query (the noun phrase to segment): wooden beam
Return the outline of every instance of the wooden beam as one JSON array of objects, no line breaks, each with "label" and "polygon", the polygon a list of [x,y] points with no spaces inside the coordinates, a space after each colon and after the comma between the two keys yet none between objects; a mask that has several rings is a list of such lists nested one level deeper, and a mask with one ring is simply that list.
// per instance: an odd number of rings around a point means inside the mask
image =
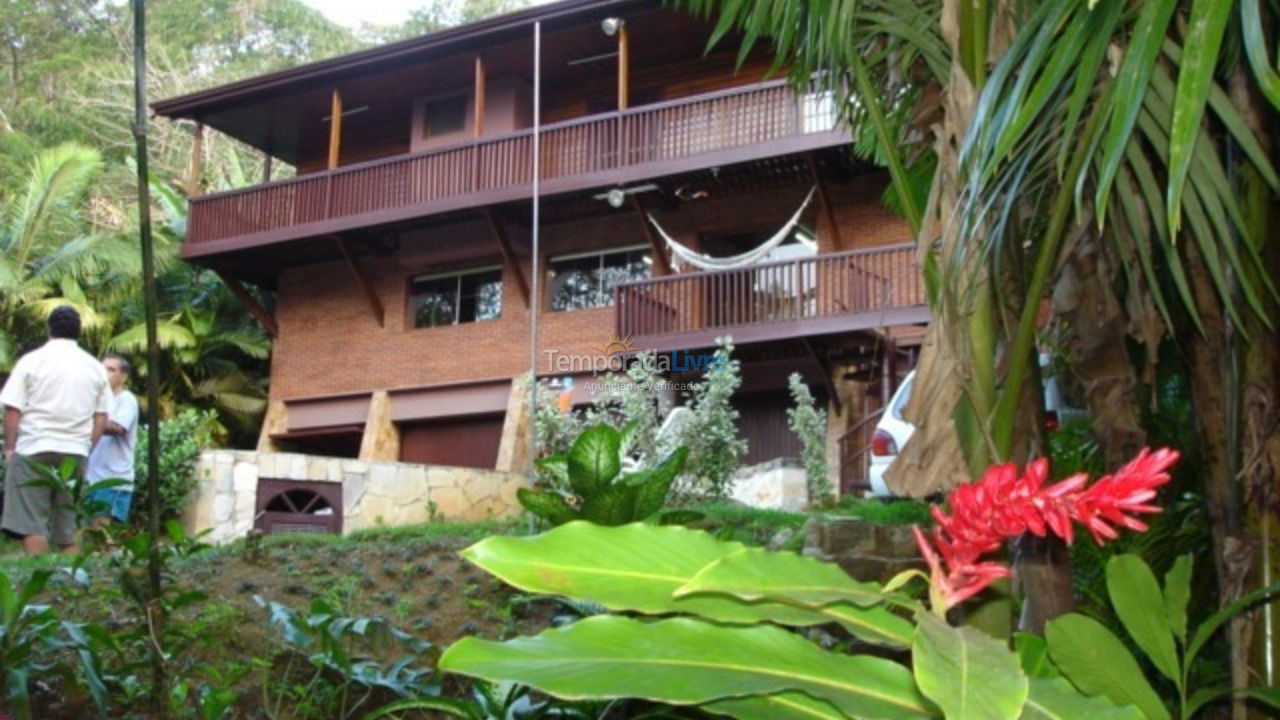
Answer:
[{"label": "wooden beam", "polygon": [[487,207],[485,214],[498,246],[503,259],[503,263],[507,270],[515,279],[526,309],[531,306],[531,302],[529,285],[519,265],[508,238],[492,209]]},{"label": "wooden beam", "polygon": [[236,279],[216,270],[218,276],[249,313],[254,316],[271,338],[277,338],[279,334],[277,326],[273,317],[243,285]]},{"label": "wooden beam", "polygon": [[818,192],[819,203],[831,229],[835,250],[845,250],[836,218],[828,197],[825,184],[818,171],[814,154],[810,152],[807,156],[810,172]]},{"label": "wooden beam", "polygon": [[192,149],[186,181],[186,191],[189,198],[200,194],[200,178],[202,171],[204,128],[203,123],[197,123],[194,130]]},{"label": "wooden beam", "polygon": [[483,56],[477,55],[475,59],[474,116],[474,136],[478,138],[484,135],[484,123],[486,108],[486,74]]},{"label": "wooden beam", "polygon": [[832,370],[828,363],[817,352],[809,338],[801,336],[801,342],[808,353],[820,370],[827,392],[829,402],[833,404],[837,414],[843,414],[842,405],[832,377]]},{"label": "wooden beam", "polygon": [[328,154],[328,169],[332,170],[338,167],[340,152],[341,132],[343,105],[340,91],[335,87],[332,92],[330,123],[330,132]]},{"label": "wooden beam", "polygon": [[629,61],[630,57],[628,32],[625,23],[618,28],[618,110],[626,110],[629,106]]},{"label": "wooden beam", "polygon": [[369,278],[367,273],[356,257],[353,247],[347,238],[335,235],[334,237],[347,264],[367,298],[375,320],[379,326],[385,326],[385,315],[383,306],[372,283]]},{"label": "wooden beam", "polygon": [[655,263],[655,269],[661,277],[672,273],[672,268],[665,249],[654,234],[647,217],[646,209],[639,198],[635,195],[630,195],[630,201],[638,216],[642,231],[651,249]]}]

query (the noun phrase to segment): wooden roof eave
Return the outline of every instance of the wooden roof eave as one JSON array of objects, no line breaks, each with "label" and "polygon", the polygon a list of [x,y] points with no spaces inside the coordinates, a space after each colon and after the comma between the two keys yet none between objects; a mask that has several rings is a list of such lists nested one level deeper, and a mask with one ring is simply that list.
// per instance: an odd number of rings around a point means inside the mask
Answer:
[{"label": "wooden roof eave", "polygon": [[562,0],[551,3],[418,37],[266,74],[184,95],[157,101],[151,104],[152,112],[164,117],[197,119],[216,112],[262,101],[271,96],[308,90],[323,82],[332,82],[337,78],[379,71],[402,60],[437,53],[459,54],[482,48],[526,30],[536,22],[555,24],[596,16],[605,16],[621,8],[657,5],[656,0]]}]

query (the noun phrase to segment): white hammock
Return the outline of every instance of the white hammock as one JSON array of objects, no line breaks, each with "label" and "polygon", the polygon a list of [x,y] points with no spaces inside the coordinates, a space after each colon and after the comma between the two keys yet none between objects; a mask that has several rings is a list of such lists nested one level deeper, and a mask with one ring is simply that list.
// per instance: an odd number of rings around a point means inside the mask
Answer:
[{"label": "white hammock", "polygon": [[816,190],[816,185],[808,194],[801,205],[787,223],[771,237],[755,248],[737,255],[722,258],[712,257],[695,251],[677,241],[663,229],[651,213],[647,214],[649,220],[668,245],[676,259],[690,264],[704,270],[719,270],[732,269],[751,265],[763,259],[789,237],[800,219],[801,215],[810,203]]}]

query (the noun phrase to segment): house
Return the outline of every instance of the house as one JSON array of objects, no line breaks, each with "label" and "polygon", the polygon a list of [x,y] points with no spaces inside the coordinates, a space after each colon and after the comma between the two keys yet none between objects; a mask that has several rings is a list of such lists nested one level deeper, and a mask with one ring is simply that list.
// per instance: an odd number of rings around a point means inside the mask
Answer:
[{"label": "house", "polygon": [[[705,53],[713,25],[649,0],[566,0],[156,103],[156,114],[231,136],[264,152],[268,167],[292,166],[295,176],[191,198],[185,259],[217,271],[274,337],[268,413],[259,450],[517,471],[528,464],[523,379],[531,365],[530,328],[537,315],[539,375],[590,377],[579,359],[611,352],[609,342],[666,353],[707,349],[720,334],[734,337],[745,378],[738,402],[751,463],[797,452],[797,442],[786,429],[786,377],[799,370],[831,413],[830,453],[836,467],[857,469],[874,411],[895,374],[879,372],[907,360],[927,317],[908,226],[880,204],[888,176],[852,158],[830,94],[800,91],[768,73],[772,58],[765,47],[738,63],[733,38]],[[771,239],[779,244],[751,265],[705,271],[696,260],[745,254]],[[534,161],[538,164],[537,259],[532,258]]]}]

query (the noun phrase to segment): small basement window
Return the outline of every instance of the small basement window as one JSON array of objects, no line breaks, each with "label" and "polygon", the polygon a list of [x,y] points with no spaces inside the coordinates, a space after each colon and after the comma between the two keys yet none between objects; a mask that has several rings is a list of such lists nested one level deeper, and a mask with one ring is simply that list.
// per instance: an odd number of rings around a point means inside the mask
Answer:
[{"label": "small basement window", "polygon": [[460,95],[427,102],[424,105],[423,137],[428,138],[461,132],[466,129],[467,96]]},{"label": "small basement window", "polygon": [[502,272],[500,268],[485,268],[461,273],[442,275],[423,276],[413,279],[410,290],[410,312],[414,328],[433,327],[495,319],[501,315],[502,293]]},{"label": "small basement window", "polygon": [[613,306],[614,287],[621,283],[650,278],[652,259],[647,247],[641,246],[599,253],[581,254],[550,259],[550,272],[552,276],[550,304],[552,310],[561,311]]}]

